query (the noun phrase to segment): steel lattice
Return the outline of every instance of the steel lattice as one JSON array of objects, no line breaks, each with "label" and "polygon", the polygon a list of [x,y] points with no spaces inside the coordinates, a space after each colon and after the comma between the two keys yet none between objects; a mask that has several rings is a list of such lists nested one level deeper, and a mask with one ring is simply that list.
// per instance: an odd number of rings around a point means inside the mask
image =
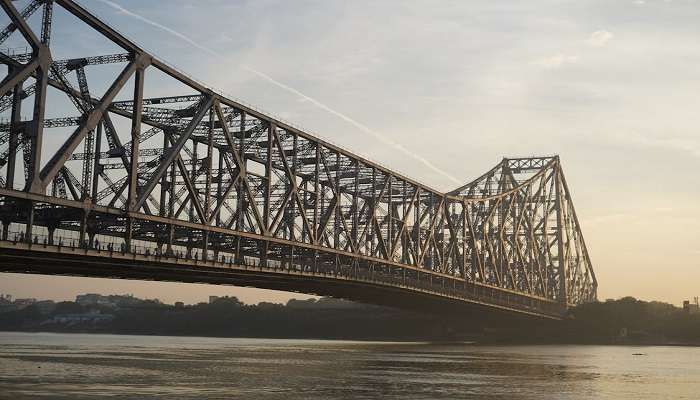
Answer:
[{"label": "steel lattice", "polygon": [[[0,44],[13,34],[21,34],[31,47],[30,52],[0,53],[0,62],[8,68],[0,89],[0,111],[10,111],[10,117],[0,123],[0,217],[3,224],[1,270],[238,284],[330,295],[391,304],[391,297],[482,306],[556,318],[571,305],[595,300],[597,283],[558,157],[507,158],[481,177],[449,193],[441,193],[216,93],[148,54],[70,0],[34,0],[21,12],[8,0],[0,1],[11,22],[0,34]],[[50,45],[53,7],[59,6],[125,50],[120,54],[53,60]],[[144,82],[153,70],[188,88],[192,93],[153,97],[144,94]],[[88,69],[110,64],[123,66],[100,98],[91,95]],[[45,118],[48,89],[62,93],[76,111],[66,116]],[[43,135],[53,129],[73,129],[58,150],[41,154]],[[30,14],[43,7],[40,26],[34,30],[27,24]],[[21,109],[28,107],[33,115],[28,121],[21,117]],[[116,100],[121,92],[129,92],[129,100]],[[130,127],[117,124],[115,119],[127,120]]]}]

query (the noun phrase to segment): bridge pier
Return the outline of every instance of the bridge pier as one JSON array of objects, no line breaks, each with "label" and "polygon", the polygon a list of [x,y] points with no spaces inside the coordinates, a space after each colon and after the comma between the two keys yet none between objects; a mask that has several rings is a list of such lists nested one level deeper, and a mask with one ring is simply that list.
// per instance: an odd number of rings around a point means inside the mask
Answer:
[{"label": "bridge pier", "polygon": [[82,210],[81,220],[79,234],[79,239],[80,247],[88,247],[90,246],[85,246],[85,239],[87,232],[88,217],[89,217],[88,213],[86,210]]},{"label": "bridge pier", "polygon": [[7,218],[3,219],[2,220],[3,226],[1,234],[1,238],[6,241],[8,240],[9,230],[9,226],[11,222],[11,220]]},{"label": "bridge pier", "polygon": [[207,230],[203,232],[203,236],[202,234],[203,239],[202,250],[202,260],[207,262],[208,258],[209,240],[209,231]]},{"label": "bridge pier", "polygon": [[125,241],[124,245],[125,245],[126,252],[132,252],[133,230],[133,218],[131,217],[127,217],[126,222],[125,231],[125,235],[124,239]]},{"label": "bridge pier", "polygon": [[30,200],[26,203],[28,204],[27,211],[27,216],[25,228],[25,240],[28,244],[32,242],[34,222],[34,202]]},{"label": "bridge pier", "polygon": [[166,252],[169,256],[173,254],[172,244],[173,246],[174,229],[174,225],[169,223],[168,227],[168,231],[166,247]]}]

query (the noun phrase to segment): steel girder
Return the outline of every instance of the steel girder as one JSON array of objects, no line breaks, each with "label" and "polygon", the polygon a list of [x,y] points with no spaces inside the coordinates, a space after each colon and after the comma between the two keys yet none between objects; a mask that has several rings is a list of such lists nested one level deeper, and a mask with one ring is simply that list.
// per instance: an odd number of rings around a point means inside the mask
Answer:
[{"label": "steel girder", "polygon": [[[77,240],[79,247],[92,248],[96,240],[124,253],[141,252],[209,261],[230,260],[238,264],[273,265],[350,277],[369,272],[402,280],[407,291],[420,282],[440,285],[445,290],[489,290],[494,307],[501,295],[516,299],[514,310],[557,316],[570,305],[595,300],[597,283],[558,157],[505,159],[477,180],[444,194],[223,96],[159,61],[70,0],[38,0],[19,13],[10,0],[0,1],[11,22],[0,35],[1,42],[18,29],[33,50],[28,53],[0,54],[0,62],[7,66],[7,75],[1,84],[0,108],[11,111],[10,118],[0,124],[0,220],[3,226],[2,239],[9,240],[15,229],[29,245],[41,235],[49,246]],[[72,14],[110,42],[122,48],[124,53],[53,61],[49,44],[52,14],[55,5]],[[91,93],[88,69],[119,62],[123,67],[98,98]],[[63,95],[78,115],[44,119],[47,87]],[[190,92],[151,98],[143,86],[154,72]],[[73,127],[59,148],[43,155],[40,150],[44,132]],[[40,26],[32,30],[26,19],[41,6],[45,10]],[[32,120],[22,120],[19,110],[31,99]],[[20,166],[13,154],[22,148],[24,164]]]}]

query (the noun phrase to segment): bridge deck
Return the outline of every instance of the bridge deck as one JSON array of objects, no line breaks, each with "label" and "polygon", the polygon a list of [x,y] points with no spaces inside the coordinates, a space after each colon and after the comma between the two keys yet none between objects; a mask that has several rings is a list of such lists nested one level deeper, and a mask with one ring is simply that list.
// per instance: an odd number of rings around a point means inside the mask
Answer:
[{"label": "bridge deck", "polygon": [[534,298],[488,286],[463,281],[435,279],[429,274],[419,275],[418,279],[380,269],[366,270],[355,270],[341,267],[330,269],[270,260],[266,266],[251,258],[246,258],[243,264],[234,264],[231,259],[223,259],[206,261],[151,254],[127,253],[105,249],[90,249],[29,243],[13,241],[0,241],[0,271],[15,273],[29,273],[108,278],[164,281],[243,286],[327,296],[333,296],[366,303],[421,310],[446,314],[454,311],[489,312],[500,311],[511,314],[527,315],[560,320],[567,310],[556,301]]}]

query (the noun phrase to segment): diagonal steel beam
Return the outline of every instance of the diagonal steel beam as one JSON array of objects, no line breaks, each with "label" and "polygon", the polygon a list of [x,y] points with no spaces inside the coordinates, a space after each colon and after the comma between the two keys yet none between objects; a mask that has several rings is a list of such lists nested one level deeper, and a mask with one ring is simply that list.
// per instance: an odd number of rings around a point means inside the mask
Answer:
[{"label": "diagonal steel beam", "polygon": [[150,178],[148,182],[140,189],[137,201],[134,206],[135,209],[140,209],[146,199],[167,169],[175,160],[194,130],[212,106],[214,98],[213,96],[208,96],[206,102],[202,103],[199,110],[193,117],[185,130],[180,136],[175,144],[169,148],[167,152],[164,156],[158,168]]},{"label": "diagonal steel beam", "polygon": [[112,84],[100,101],[89,114],[81,126],[77,128],[61,147],[48,162],[42,170],[40,175],[42,188],[45,189],[61,167],[62,167],[78,145],[88,132],[96,127],[114,98],[140,65],[149,62],[143,54],[127,65],[122,71],[118,77]]},{"label": "diagonal steel beam", "polygon": [[188,175],[188,171],[184,163],[180,157],[178,157],[176,162],[179,169],[184,182],[187,188],[190,193],[190,200],[195,207],[197,213],[200,219],[201,224],[207,221],[205,212],[203,207],[200,201],[196,188]]},{"label": "diagonal steel beam", "polygon": [[124,49],[131,52],[142,53],[143,49],[140,48],[103,22],[76,3],[71,0],[55,0],[55,2],[79,19]]},{"label": "diagonal steel beam", "polygon": [[223,205],[225,204],[226,200],[231,192],[237,185],[241,176],[240,172],[233,180],[226,190],[223,193],[220,197],[218,202],[210,217],[207,221],[207,224],[211,224],[214,219]]},{"label": "diagonal steel beam", "polygon": [[21,68],[14,71],[5,78],[0,84],[0,96],[4,96],[10,92],[18,84],[24,81],[32,75],[40,65],[40,61],[39,58],[34,58],[31,62],[25,65]]},{"label": "diagonal steel beam", "polygon": [[31,29],[26,22],[23,16],[19,13],[10,0],[0,0],[0,4],[12,21],[17,27],[26,40],[29,44],[36,52],[42,45],[41,41],[39,40]]},{"label": "diagonal steel beam", "polygon": [[410,202],[408,204],[408,208],[404,210],[404,216],[401,222],[401,226],[391,246],[390,253],[390,259],[392,259],[396,252],[398,244],[402,236],[405,231],[405,228],[408,223],[408,219],[415,203],[417,201],[418,191],[419,190],[415,190]]},{"label": "diagonal steel beam", "polygon": [[[21,17],[26,20],[28,18],[40,7],[44,0],[32,0],[32,2],[25,7],[20,14]],[[17,26],[14,22],[10,22],[0,34],[0,44],[4,42],[17,28]]]}]

